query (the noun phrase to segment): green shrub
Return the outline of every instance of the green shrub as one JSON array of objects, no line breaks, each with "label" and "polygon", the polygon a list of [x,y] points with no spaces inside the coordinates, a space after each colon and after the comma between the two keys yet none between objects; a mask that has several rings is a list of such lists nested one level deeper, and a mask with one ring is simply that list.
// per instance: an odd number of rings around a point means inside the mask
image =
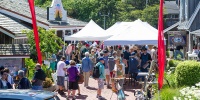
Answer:
[{"label": "green shrub", "polygon": [[175,60],[172,59],[168,61],[168,64],[166,69],[168,70],[172,67],[177,67],[177,65],[181,62],[183,61]]},{"label": "green shrub", "polygon": [[163,88],[160,92],[160,99],[159,98],[159,94],[157,93],[154,95],[153,100],[154,100],[175,100],[172,98],[180,96],[179,90],[181,89],[177,88],[173,88],[163,87]]},{"label": "green shrub", "polygon": [[176,88],[175,74],[171,73],[172,74],[167,74],[165,75],[166,81],[168,81],[169,84],[171,88]]},{"label": "green shrub", "polygon": [[45,73],[47,77],[47,78],[51,78],[52,80],[51,72],[52,74],[52,71],[48,66],[44,65],[42,65],[42,69]]},{"label": "green shrub", "polygon": [[180,63],[179,63],[177,67],[176,66],[175,75],[175,79],[177,86],[190,86],[194,85],[199,82],[200,82],[200,63],[195,61],[185,61]]},{"label": "green shrub", "polygon": [[170,61],[169,59],[169,66],[171,67],[175,67],[181,62],[183,61],[175,60],[171,59]]},{"label": "green shrub", "polygon": [[28,79],[32,79],[35,71],[35,67],[36,63],[33,63],[35,62],[31,59],[27,58],[25,60],[25,65],[28,69]]}]

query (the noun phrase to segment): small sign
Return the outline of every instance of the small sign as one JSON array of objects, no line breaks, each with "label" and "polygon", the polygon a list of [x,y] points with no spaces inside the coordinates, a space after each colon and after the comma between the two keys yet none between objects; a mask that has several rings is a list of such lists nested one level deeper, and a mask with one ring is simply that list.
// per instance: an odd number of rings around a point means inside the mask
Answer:
[{"label": "small sign", "polygon": [[51,7],[47,7],[47,20],[52,21],[67,21],[67,11],[65,10],[64,9],[62,5],[62,4],[61,0],[53,0],[52,3]]},{"label": "small sign", "polygon": [[170,31],[168,32],[169,36],[168,34],[169,45],[176,45],[174,46],[180,45],[185,46],[187,41],[185,40],[187,40],[186,37],[186,33],[182,31]]}]

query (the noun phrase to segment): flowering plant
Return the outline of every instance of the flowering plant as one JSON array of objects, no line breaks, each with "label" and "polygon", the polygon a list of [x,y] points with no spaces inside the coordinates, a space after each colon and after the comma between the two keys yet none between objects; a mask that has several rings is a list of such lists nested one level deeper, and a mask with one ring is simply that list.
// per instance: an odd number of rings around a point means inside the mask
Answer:
[{"label": "flowering plant", "polygon": [[200,97],[200,82],[194,85],[197,85],[195,86],[187,87],[182,89],[178,92],[180,92],[180,97],[174,97],[174,100],[198,100]]}]

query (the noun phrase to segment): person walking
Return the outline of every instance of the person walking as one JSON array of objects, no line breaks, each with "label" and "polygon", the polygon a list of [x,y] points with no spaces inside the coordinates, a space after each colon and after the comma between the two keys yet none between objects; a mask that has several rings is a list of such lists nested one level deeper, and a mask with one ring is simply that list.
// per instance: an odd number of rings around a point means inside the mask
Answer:
[{"label": "person walking", "polygon": [[175,47],[177,48],[176,49],[174,55],[174,57],[177,61],[177,57],[179,53],[181,55],[181,59],[185,58],[184,57],[182,51],[181,53],[181,49],[183,49],[183,46],[179,45]]},{"label": "person walking", "polygon": [[[139,59],[137,57],[136,53],[137,51],[133,52],[132,52],[130,57],[129,58],[129,73],[132,79],[133,77],[134,81],[134,85],[137,85],[135,84],[137,80],[137,78],[136,78],[138,74],[138,70],[140,63]],[[131,80],[131,82],[132,82],[132,81]]]},{"label": "person walking", "polygon": [[20,81],[19,81],[17,89],[30,89],[31,88],[31,84],[29,80],[29,78],[28,80],[25,76],[25,74],[23,70],[20,70],[19,69],[18,74]]},{"label": "person walking", "polygon": [[89,80],[90,74],[91,69],[92,71],[92,63],[89,57],[89,52],[87,52],[86,51],[85,56],[82,60],[82,70],[84,78],[84,87],[88,87]]},{"label": "person walking", "polygon": [[151,51],[151,55],[152,61],[153,59],[156,63],[157,61],[157,47],[155,46],[153,46],[153,49]]},{"label": "person walking", "polygon": [[101,94],[103,88],[104,90],[104,85],[105,73],[104,62],[104,58],[99,58],[99,62],[95,65],[98,66],[99,66],[99,71],[100,75],[98,79],[97,80],[98,83],[97,96],[98,99],[103,99],[102,95]]},{"label": "person walking", "polygon": [[113,71],[115,64],[115,60],[114,60],[116,57],[116,53],[115,50],[112,54],[112,56],[108,58],[108,61],[110,73],[110,76],[112,79],[113,75]]},{"label": "person walking", "polygon": [[75,93],[78,88],[78,83],[77,79],[76,79],[79,74],[79,72],[77,68],[76,69],[76,65],[75,61],[71,60],[70,62],[70,66],[67,70],[68,75],[69,79],[68,89],[68,93],[67,100],[68,100],[71,93],[72,92],[73,99],[71,100],[75,100],[76,99],[75,94]]},{"label": "person walking", "polygon": [[70,60],[72,52],[72,47],[73,49],[74,44],[69,44],[66,49],[65,51],[67,59],[68,60]]},{"label": "person walking", "polygon": [[43,88],[42,83],[43,85],[43,81],[45,81],[46,75],[42,69],[41,70],[41,66],[38,62],[35,67],[35,71],[36,70],[34,74],[34,76],[31,82],[32,82],[32,89],[35,90],[42,90]]},{"label": "person walking", "polygon": [[[94,67],[96,63],[96,59],[95,50],[93,48],[91,51],[90,58],[91,62],[92,66],[91,64],[92,68],[93,70],[93,66]],[[92,69],[90,75],[92,75],[93,71],[92,73]]]},{"label": "person walking", "polygon": [[103,52],[104,54],[104,58],[103,56],[104,60],[105,65],[104,63],[105,66],[104,69],[105,67],[105,72],[107,85],[107,88],[111,88],[109,82],[110,84],[110,73],[108,61],[108,55],[109,57],[108,52],[107,50],[103,50],[105,51]]},{"label": "person walking", "polygon": [[[130,52],[129,51],[129,46],[125,46],[125,51],[123,53],[124,57],[123,55],[123,58],[125,61],[124,65],[125,63],[126,65],[125,72],[125,76],[126,78],[124,79],[128,78],[129,74],[129,56],[131,56]],[[128,81],[126,80],[125,80],[126,82]]]},{"label": "person walking", "polygon": [[63,92],[64,88],[64,82],[65,76],[66,66],[65,61],[65,57],[61,57],[60,61],[57,63],[57,72],[56,70],[57,78],[57,84],[59,88],[58,92],[60,95],[64,95],[64,90]]}]

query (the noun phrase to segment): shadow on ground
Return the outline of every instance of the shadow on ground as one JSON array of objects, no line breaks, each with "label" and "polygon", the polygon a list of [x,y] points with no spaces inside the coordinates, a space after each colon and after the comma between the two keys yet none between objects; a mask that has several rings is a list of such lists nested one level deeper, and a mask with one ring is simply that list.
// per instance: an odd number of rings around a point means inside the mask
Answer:
[{"label": "shadow on ground", "polygon": [[87,100],[85,99],[89,96],[85,95],[80,95],[75,97],[77,98],[75,99],[85,100]]},{"label": "shadow on ground", "polygon": [[98,90],[96,88],[92,87],[87,87],[87,89],[92,90]]}]

